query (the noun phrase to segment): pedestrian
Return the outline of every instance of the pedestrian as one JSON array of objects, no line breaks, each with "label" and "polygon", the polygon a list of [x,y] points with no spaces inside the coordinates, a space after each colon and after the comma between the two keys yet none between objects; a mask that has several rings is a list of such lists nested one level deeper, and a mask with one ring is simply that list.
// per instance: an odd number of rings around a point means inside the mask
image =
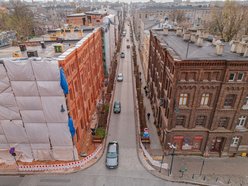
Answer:
[{"label": "pedestrian", "polygon": [[146,89],[145,91],[145,96],[149,95],[148,94],[148,91]]},{"label": "pedestrian", "polygon": [[147,116],[148,121],[150,118],[150,113],[148,111]]},{"label": "pedestrian", "polygon": [[147,86],[145,86],[144,89],[145,91],[147,88]]}]

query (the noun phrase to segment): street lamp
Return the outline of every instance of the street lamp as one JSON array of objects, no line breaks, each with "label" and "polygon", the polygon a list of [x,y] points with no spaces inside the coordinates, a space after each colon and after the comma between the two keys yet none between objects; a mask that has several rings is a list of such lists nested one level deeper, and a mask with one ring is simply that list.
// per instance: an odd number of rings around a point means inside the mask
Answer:
[{"label": "street lamp", "polygon": [[173,163],[174,157],[175,154],[174,154],[176,147],[174,144],[168,143],[170,149],[172,149],[172,155],[171,153],[172,157],[170,167],[169,172],[168,170],[169,176],[170,176],[172,172]]}]

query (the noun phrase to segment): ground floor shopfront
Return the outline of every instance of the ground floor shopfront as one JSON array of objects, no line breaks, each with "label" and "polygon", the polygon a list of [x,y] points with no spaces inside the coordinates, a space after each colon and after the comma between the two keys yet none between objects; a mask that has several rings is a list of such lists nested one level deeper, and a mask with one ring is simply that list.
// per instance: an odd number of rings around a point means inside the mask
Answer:
[{"label": "ground floor shopfront", "polygon": [[167,131],[163,130],[165,131],[160,132],[160,140],[164,145],[165,153],[170,154],[171,150],[168,144],[172,144],[176,147],[175,154],[188,155],[197,155],[218,157],[223,157],[227,156],[231,157],[236,156],[241,156],[239,155],[245,156],[248,154],[248,150],[247,133],[234,133],[230,132],[228,133],[224,133],[204,131],[178,131],[180,130],[174,131]]}]

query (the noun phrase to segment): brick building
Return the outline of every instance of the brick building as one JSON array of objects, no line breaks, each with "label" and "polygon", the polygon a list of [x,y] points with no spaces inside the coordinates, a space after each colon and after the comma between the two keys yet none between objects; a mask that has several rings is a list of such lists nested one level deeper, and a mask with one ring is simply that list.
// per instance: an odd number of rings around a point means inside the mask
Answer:
[{"label": "brick building", "polygon": [[[0,130],[1,146],[0,159],[2,162],[13,161],[13,157],[9,154],[9,149],[14,146],[17,154],[16,159],[25,162],[30,162],[34,160],[76,160],[81,152],[88,153],[92,152],[95,147],[92,143],[91,138],[91,124],[95,119],[97,103],[101,100],[104,77],[103,67],[102,34],[102,28],[95,28],[76,33],[72,32],[64,32],[63,37],[64,39],[62,43],[57,43],[50,39],[49,35],[43,37],[43,41],[42,45],[37,41],[29,41],[25,47],[6,47],[0,50],[0,68],[1,72],[0,85]],[[58,67],[62,67],[67,81],[69,92],[62,91],[61,69]],[[13,53],[18,55],[11,59]],[[75,133],[70,129],[75,128]]]},{"label": "brick building", "polygon": [[170,151],[168,143],[172,143],[176,145],[176,154],[192,154],[216,156],[235,156],[236,154],[247,153],[248,149],[247,111],[248,105],[247,97],[248,83],[248,59],[245,57],[248,55],[247,38],[243,38],[243,42],[233,42],[232,47],[227,43],[222,44],[219,40],[213,44],[203,40],[201,32],[197,30],[197,36],[194,32],[177,31],[177,33],[159,29],[151,31],[148,77],[148,85],[150,90],[150,94],[156,120],[155,124],[166,152]]},{"label": "brick building", "polygon": [[66,24],[67,22],[67,24],[80,27],[81,26],[98,26],[102,24],[103,19],[107,14],[106,12],[102,12],[92,11],[90,12],[74,14],[71,14],[67,16]]},{"label": "brick building", "polygon": [[101,91],[104,79],[103,67],[102,54],[103,56],[102,47],[102,32],[101,28],[97,28],[90,34],[78,42],[74,48],[68,50],[59,57],[59,65],[64,69],[67,79],[69,87],[69,97],[67,97],[67,101],[70,113],[73,119],[76,130],[76,136],[74,139],[79,150],[82,146],[83,142],[82,141],[83,134],[87,132],[88,129],[90,129],[90,124],[92,116],[96,110],[97,99],[98,100],[100,99]]}]

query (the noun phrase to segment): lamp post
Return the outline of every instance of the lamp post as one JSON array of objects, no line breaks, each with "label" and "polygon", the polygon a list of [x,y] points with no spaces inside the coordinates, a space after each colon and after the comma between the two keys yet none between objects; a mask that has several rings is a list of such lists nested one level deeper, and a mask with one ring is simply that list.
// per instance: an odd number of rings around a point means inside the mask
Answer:
[{"label": "lamp post", "polygon": [[205,162],[205,158],[203,158],[203,159],[200,172],[200,177],[202,175],[203,169]]},{"label": "lamp post", "polygon": [[169,177],[171,175],[172,171],[173,164],[174,158],[174,154],[176,147],[174,144],[168,143],[170,149],[172,149],[172,155],[171,153],[172,157],[169,171]]}]

